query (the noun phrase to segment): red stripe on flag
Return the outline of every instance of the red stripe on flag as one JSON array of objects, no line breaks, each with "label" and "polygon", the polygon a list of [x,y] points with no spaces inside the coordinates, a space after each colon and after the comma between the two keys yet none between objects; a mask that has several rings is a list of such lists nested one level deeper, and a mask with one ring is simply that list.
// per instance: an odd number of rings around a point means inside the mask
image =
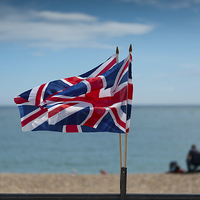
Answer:
[{"label": "red stripe on flag", "polygon": [[79,132],[77,126],[78,125],[66,125],[66,127],[65,131],[68,132]]},{"label": "red stripe on flag", "polygon": [[117,110],[115,107],[111,107],[111,109],[115,117],[118,124],[125,129],[126,129],[126,123],[125,123],[120,119],[118,115]]},{"label": "red stripe on flag", "polygon": [[29,101],[25,99],[20,97],[15,97],[14,100],[15,103],[18,104],[22,104],[27,102]]},{"label": "red stripe on flag", "polygon": [[116,57],[103,69],[97,76],[101,75],[107,71],[114,65],[116,64]]},{"label": "red stripe on flag", "polygon": [[78,83],[84,79],[77,78],[79,77],[74,76],[74,77],[65,78],[64,80],[65,80],[74,85]]},{"label": "red stripe on flag", "polygon": [[106,109],[101,107],[94,107],[93,113],[91,117],[82,125],[86,126],[93,127],[104,114],[106,111]]},{"label": "red stripe on flag", "polygon": [[131,99],[132,101],[133,93],[133,84],[130,84],[129,82],[128,87],[128,99]]},{"label": "red stripe on flag", "polygon": [[21,123],[22,127],[26,125],[40,116],[46,112],[47,112],[47,108],[44,108],[40,110],[36,113],[23,120]]},{"label": "red stripe on flag", "polygon": [[128,59],[125,65],[124,64],[123,70],[122,70],[118,79],[117,84],[117,86],[120,80],[121,80],[121,76],[122,76],[124,72],[127,68],[129,66],[129,62]]},{"label": "red stripe on flag", "polygon": [[[116,103],[121,102],[127,99],[127,87],[123,87],[122,89],[115,93],[113,97],[108,97],[110,96],[104,97],[99,98],[99,90],[96,90],[89,93],[84,96],[86,97],[78,97],[73,99],[74,101],[78,101],[87,102],[93,105],[93,107],[107,107],[111,106]],[[71,99],[70,99],[71,101],[73,100]]]},{"label": "red stripe on flag", "polygon": [[[54,102],[58,102],[62,103],[68,101],[69,99],[68,98],[64,98],[61,96],[57,96],[55,97],[53,96],[47,99],[47,101],[52,102],[50,101]],[[58,93],[59,93],[59,92],[58,91]],[[56,95],[56,94],[55,93],[55,95]],[[64,95],[63,94],[63,96],[64,96]],[[46,101],[46,100],[45,99],[45,101]]]},{"label": "red stripe on flag", "polygon": [[112,104],[119,102],[124,102],[122,101],[127,100],[127,87],[123,87],[121,90],[114,94],[113,98],[115,101],[116,102],[113,101],[111,105],[112,107]]},{"label": "red stripe on flag", "polygon": [[46,84],[44,84],[40,86],[37,92],[35,101],[35,105],[38,106],[40,104],[41,100],[41,98],[42,92]]},{"label": "red stripe on flag", "polygon": [[67,108],[77,104],[78,103],[69,103],[67,104],[62,104],[54,109],[52,111],[48,112],[48,118],[50,118],[55,115],[62,111],[63,110]]},{"label": "red stripe on flag", "polygon": [[89,82],[91,87],[91,91],[92,91],[103,88],[103,82],[101,78],[99,77],[93,77],[95,78],[91,78],[87,79],[87,82]]},{"label": "red stripe on flag", "polygon": [[130,60],[132,63],[132,54],[128,54],[130,55]]},{"label": "red stripe on flag", "polygon": [[127,128],[126,131],[126,133],[129,133],[129,128]]}]

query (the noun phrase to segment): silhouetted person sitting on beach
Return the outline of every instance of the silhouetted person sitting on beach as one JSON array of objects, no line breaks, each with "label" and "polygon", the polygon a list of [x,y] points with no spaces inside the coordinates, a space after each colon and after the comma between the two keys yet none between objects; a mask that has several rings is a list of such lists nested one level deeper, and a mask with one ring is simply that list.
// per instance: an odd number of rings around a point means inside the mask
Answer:
[{"label": "silhouetted person sitting on beach", "polygon": [[193,144],[187,156],[187,162],[188,172],[194,172],[198,166],[199,164],[200,166],[200,150],[199,152],[196,148],[196,145]]},{"label": "silhouetted person sitting on beach", "polygon": [[172,161],[170,164],[169,168],[170,168],[169,172],[167,173],[184,173],[184,170],[180,168],[177,162],[176,161]]}]

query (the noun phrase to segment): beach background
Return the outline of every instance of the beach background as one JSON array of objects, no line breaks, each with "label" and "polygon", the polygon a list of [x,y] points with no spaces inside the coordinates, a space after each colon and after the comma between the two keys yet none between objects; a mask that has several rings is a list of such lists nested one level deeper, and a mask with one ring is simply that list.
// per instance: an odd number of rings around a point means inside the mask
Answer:
[{"label": "beach background", "polygon": [[[119,159],[119,138],[118,134],[112,133],[89,133],[73,134],[54,132],[22,132],[20,122],[18,107],[0,107],[0,192],[20,192],[53,193],[58,192],[75,193],[119,193],[119,174],[120,170]],[[199,185],[200,177],[199,173],[191,174],[165,174],[169,169],[169,163],[176,160],[182,169],[187,170],[185,160],[186,156],[191,145],[194,143],[199,147],[200,135],[200,106],[133,106],[130,133],[128,136],[128,155],[127,170],[128,174],[127,185],[127,193],[200,193]],[[101,175],[99,169],[103,169],[109,174],[105,175]],[[76,171],[76,175],[72,175],[72,171]]]},{"label": "beach background", "polygon": [[[120,194],[120,182],[119,175],[115,174],[109,175],[90,175],[92,174],[84,175],[58,174],[0,174],[0,193],[116,193]],[[127,179],[127,193],[200,193],[200,173],[196,174],[128,174]]]}]

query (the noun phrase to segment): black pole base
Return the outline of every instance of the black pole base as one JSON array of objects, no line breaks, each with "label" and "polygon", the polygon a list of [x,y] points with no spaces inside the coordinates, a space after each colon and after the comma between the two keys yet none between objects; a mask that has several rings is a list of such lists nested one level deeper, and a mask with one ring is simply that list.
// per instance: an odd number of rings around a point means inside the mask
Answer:
[{"label": "black pole base", "polygon": [[120,200],[126,200],[126,189],[127,175],[127,168],[123,167],[121,169],[120,185]]}]

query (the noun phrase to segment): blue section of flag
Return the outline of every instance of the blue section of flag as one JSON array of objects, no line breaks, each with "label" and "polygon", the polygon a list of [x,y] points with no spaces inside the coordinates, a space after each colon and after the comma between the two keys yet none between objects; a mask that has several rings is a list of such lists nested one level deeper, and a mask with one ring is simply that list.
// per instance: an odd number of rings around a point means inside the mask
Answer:
[{"label": "blue section of flag", "polygon": [[19,95],[22,97],[24,97],[22,98],[28,101],[31,91],[32,90],[29,90]]},{"label": "blue section of flag", "polygon": [[60,80],[55,80],[57,81],[53,81],[49,83],[45,91],[44,100],[49,97],[49,95],[55,94],[57,92],[65,89],[71,86],[67,84]]},{"label": "blue section of flag", "polygon": [[77,84],[72,86],[66,90],[63,91],[58,94],[61,95],[72,97],[78,96],[86,93],[87,91],[87,86],[82,82],[78,83]]}]

